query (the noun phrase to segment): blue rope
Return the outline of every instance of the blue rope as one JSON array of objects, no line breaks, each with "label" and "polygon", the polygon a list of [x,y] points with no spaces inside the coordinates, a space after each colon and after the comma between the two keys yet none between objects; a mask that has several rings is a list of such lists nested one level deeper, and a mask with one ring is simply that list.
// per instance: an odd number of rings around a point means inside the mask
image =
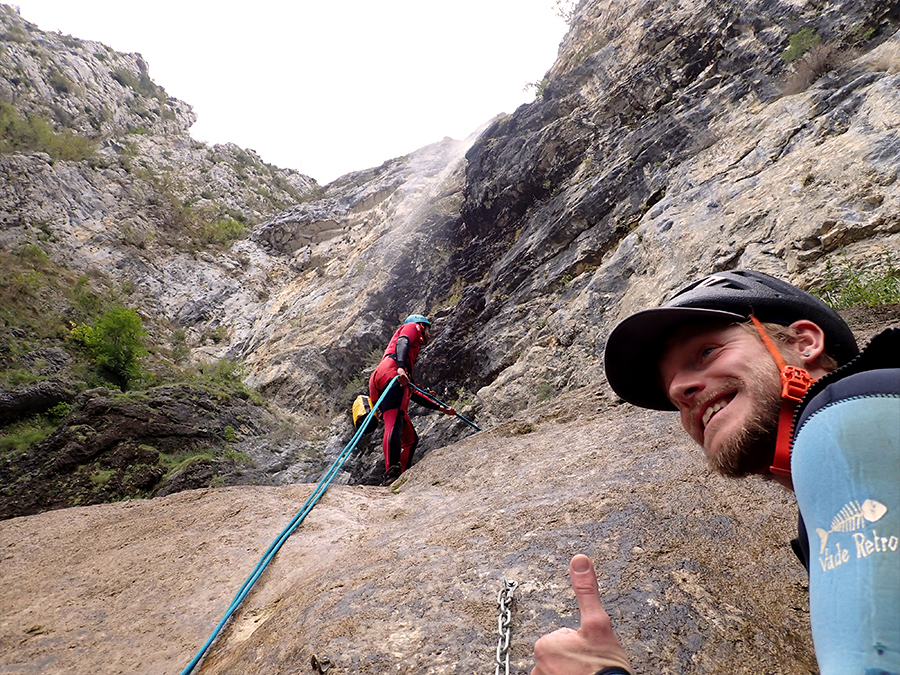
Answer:
[{"label": "blue rope", "polygon": [[181,673],[181,675],[189,675],[199,662],[264,570],[287,539],[302,522],[324,493],[360,439],[370,420],[397,379],[397,377],[392,379],[353,436],[326,473],[320,480],[315,490],[281,533],[270,545],[251,573],[241,586],[221,620],[205,643]]},{"label": "blue rope", "polygon": [[[427,397],[443,407],[452,407],[448,404],[443,402],[431,393],[423,390],[410,382],[409,386]],[[455,415],[472,427],[481,432],[481,428],[457,412],[456,411]]]}]

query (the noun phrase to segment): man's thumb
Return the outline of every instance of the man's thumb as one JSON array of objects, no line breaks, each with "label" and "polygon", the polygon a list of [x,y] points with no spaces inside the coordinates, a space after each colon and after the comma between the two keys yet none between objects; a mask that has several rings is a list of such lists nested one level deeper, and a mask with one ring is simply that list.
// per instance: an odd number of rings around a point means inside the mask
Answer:
[{"label": "man's thumb", "polygon": [[601,628],[604,623],[609,621],[608,615],[604,609],[600,600],[596,573],[590,560],[586,555],[576,554],[570,562],[570,577],[572,586],[579,608],[581,616],[581,628],[586,631],[593,632]]}]

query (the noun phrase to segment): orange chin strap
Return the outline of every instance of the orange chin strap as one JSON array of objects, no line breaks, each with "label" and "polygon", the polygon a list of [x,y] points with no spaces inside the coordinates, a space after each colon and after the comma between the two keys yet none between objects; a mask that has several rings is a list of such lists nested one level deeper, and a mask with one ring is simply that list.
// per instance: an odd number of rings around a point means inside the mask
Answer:
[{"label": "orange chin strap", "polygon": [[790,466],[790,436],[794,412],[798,403],[815,380],[805,369],[787,365],[782,355],[761,323],[754,315],[749,316],[767,349],[772,356],[779,370],[782,384],[782,402],[779,419],[775,453],[770,472],[776,475],[789,477],[791,473]]}]

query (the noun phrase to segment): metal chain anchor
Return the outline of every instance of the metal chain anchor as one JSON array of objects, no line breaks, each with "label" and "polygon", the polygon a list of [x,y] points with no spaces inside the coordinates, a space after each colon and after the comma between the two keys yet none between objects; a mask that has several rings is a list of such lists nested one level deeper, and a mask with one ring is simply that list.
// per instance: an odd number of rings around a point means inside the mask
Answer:
[{"label": "metal chain anchor", "polygon": [[499,636],[496,654],[496,660],[495,675],[501,675],[501,666],[505,666],[505,675],[509,675],[509,651],[511,635],[511,606],[513,599],[513,593],[519,584],[515,581],[509,581],[503,577],[503,586],[498,595],[499,614],[498,619],[498,632]]},{"label": "metal chain anchor", "polygon": [[331,668],[333,664],[329,658],[325,657],[318,657],[317,655],[313,654],[311,658],[311,666],[314,671],[324,674]]}]

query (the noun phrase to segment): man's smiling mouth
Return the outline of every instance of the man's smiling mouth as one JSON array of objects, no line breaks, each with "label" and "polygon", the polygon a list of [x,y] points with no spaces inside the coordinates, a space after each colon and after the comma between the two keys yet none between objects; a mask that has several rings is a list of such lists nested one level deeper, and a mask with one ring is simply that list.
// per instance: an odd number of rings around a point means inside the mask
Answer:
[{"label": "man's smiling mouth", "polygon": [[709,422],[714,415],[729,404],[733,398],[733,394],[732,396],[725,397],[717,400],[705,410],[701,419],[703,429],[705,430]]}]

